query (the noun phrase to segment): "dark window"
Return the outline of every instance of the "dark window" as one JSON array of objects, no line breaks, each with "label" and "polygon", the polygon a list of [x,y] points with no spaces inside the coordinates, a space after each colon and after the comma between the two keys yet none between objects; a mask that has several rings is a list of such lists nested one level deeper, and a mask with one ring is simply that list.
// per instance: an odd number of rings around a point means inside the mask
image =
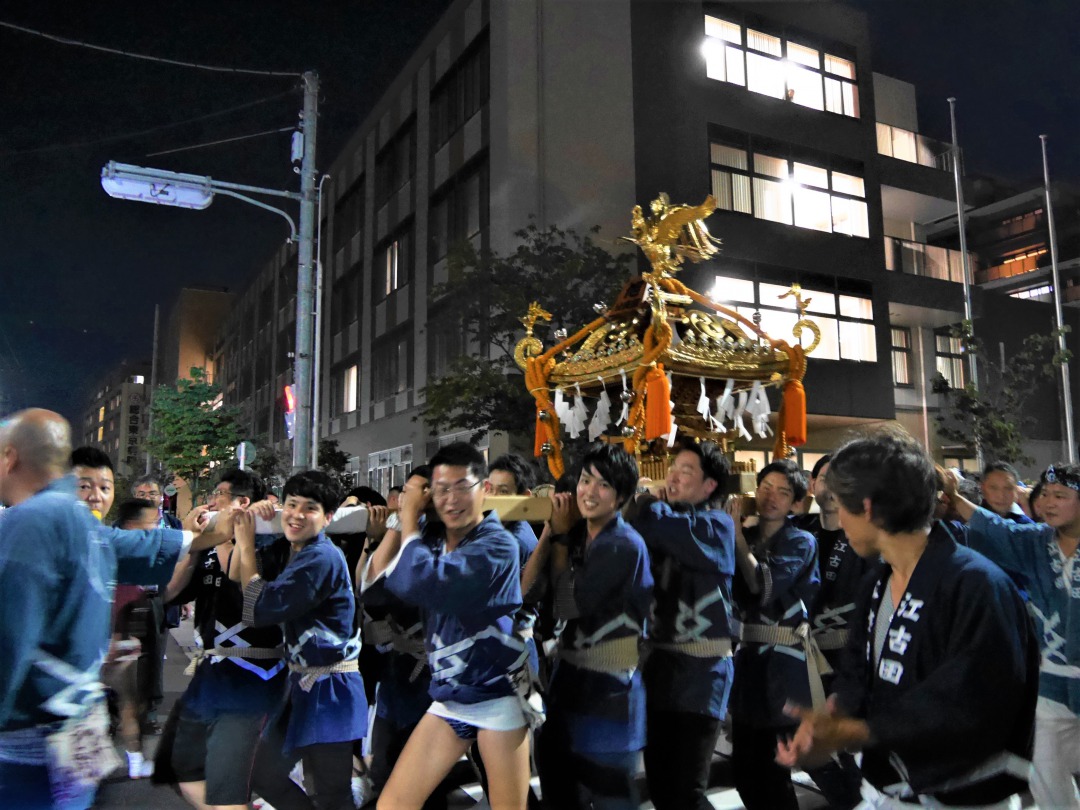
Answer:
[{"label": "dark window", "polygon": [[365,204],[365,179],[361,177],[348,189],[336,203],[334,213],[334,235],[332,247],[332,253],[336,254],[340,250],[346,246],[355,235],[360,234],[362,244]]},{"label": "dark window", "polygon": [[415,174],[415,156],[416,136],[415,119],[410,119],[380,152],[376,158],[375,166],[376,174],[376,206],[381,206]]},{"label": "dark window", "polygon": [[461,172],[445,185],[432,203],[429,224],[431,243],[431,260],[436,261],[442,258],[459,242],[470,239],[480,232],[486,223],[488,204],[488,176],[486,161]]},{"label": "dark window", "polygon": [[389,339],[373,352],[373,400],[377,402],[408,390],[409,341],[407,337]]},{"label": "dark window", "polygon": [[431,94],[431,131],[432,149],[437,150],[487,102],[489,95],[489,77],[490,71],[488,42],[485,34],[483,39],[473,45],[445,75]]}]

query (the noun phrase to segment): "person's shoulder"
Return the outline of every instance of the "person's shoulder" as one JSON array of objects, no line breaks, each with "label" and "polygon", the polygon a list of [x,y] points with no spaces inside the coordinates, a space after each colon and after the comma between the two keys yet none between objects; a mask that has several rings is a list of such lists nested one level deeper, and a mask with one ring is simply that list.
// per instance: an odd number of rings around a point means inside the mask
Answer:
[{"label": "person's shoulder", "polygon": [[645,542],[640,532],[623,518],[621,514],[617,514],[594,540],[594,544],[607,544],[637,548],[644,552],[646,548]]},{"label": "person's shoulder", "polygon": [[789,542],[807,543],[816,544],[816,539],[813,533],[799,526],[789,517],[783,528],[780,531],[780,535]]},{"label": "person's shoulder", "polygon": [[943,573],[943,580],[951,587],[961,587],[967,590],[980,590],[995,591],[1002,590],[1015,591],[1015,585],[1009,575],[987,557],[970,547],[956,544],[949,555],[950,564]]}]

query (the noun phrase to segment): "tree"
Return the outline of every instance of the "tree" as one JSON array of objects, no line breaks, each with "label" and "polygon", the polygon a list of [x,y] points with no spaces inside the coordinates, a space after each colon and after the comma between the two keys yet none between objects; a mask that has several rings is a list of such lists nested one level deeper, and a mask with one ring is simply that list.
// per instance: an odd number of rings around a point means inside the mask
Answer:
[{"label": "tree", "polygon": [[337,439],[320,439],[318,447],[319,469],[334,478],[343,490],[353,489],[351,483],[346,474],[347,466],[350,459],[350,455],[339,449]]},{"label": "tree", "polygon": [[939,371],[931,380],[931,390],[944,396],[945,404],[936,417],[939,435],[948,441],[964,445],[974,451],[977,441],[987,461],[999,460],[1014,463],[1030,463],[1034,460],[1024,452],[1025,432],[1035,420],[1025,407],[1040,382],[1052,380],[1061,364],[1070,360],[1071,352],[1059,350],[1059,336],[1070,331],[1067,326],[1046,335],[1032,334],[1023,340],[1021,350],[1002,363],[989,359],[982,343],[972,332],[971,322],[965,320],[950,333],[959,339],[966,355],[974,351],[980,373],[980,384],[978,388],[969,380],[963,388],[953,388]]},{"label": "tree", "polygon": [[290,469],[283,456],[266,441],[258,441],[256,445],[255,460],[247,465],[250,469],[262,479],[268,487],[281,486],[281,481]]},{"label": "tree", "polygon": [[610,303],[632,274],[633,253],[613,255],[592,241],[599,228],[595,226],[585,235],[551,226],[542,230],[534,223],[514,234],[522,241],[514,253],[503,257],[465,243],[448,255],[448,282],[435,287],[433,301],[441,299],[429,314],[429,324],[458,328],[465,350],[448,364],[445,374],[427,384],[421,414],[433,433],[468,430],[478,434],[489,429],[520,433],[535,420],[534,402],[525,387],[523,374],[513,360],[513,350],[525,331],[520,320],[534,300],[555,314],[549,329],[565,328],[572,333],[597,317],[596,303]]},{"label": "tree", "polygon": [[190,378],[179,380],[176,387],[159,386],[155,393],[153,404],[153,430],[145,442],[151,454],[175,474],[187,482],[193,495],[199,494],[212,465],[226,463],[234,458],[235,446],[241,438],[237,410],[217,405],[220,387],[208,381],[204,370],[193,366],[190,371]]}]

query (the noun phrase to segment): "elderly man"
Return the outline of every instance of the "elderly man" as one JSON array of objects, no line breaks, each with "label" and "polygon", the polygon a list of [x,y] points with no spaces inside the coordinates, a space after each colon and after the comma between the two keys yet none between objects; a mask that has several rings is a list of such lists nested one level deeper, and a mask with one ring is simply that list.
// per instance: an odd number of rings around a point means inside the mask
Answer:
[{"label": "elderly man", "polygon": [[[99,672],[109,644],[111,602],[116,581],[153,584],[167,583],[178,557],[192,548],[193,533],[179,530],[127,531],[104,527],[75,496],[73,479],[67,475],[71,432],[66,420],[51,411],[36,409],[20,412],[0,424],[0,501],[7,505],[0,528],[0,698],[0,808],[58,808],[80,810],[91,805],[98,780],[117,763],[110,739]],[[228,536],[205,532],[199,539],[199,546],[224,541]]]}]

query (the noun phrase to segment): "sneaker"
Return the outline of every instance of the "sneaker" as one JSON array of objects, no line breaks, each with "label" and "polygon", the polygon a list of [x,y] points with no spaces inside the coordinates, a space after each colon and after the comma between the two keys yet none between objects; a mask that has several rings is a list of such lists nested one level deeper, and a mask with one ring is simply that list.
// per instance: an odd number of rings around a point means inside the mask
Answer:
[{"label": "sneaker", "polygon": [[154,769],[154,762],[151,760],[146,760],[141,752],[127,752],[128,774],[129,779],[137,779],[148,778],[153,775]]},{"label": "sneaker", "polygon": [[351,789],[354,806],[357,808],[361,808],[371,802],[375,797],[374,785],[371,777],[366,775],[354,775],[351,779]]}]

